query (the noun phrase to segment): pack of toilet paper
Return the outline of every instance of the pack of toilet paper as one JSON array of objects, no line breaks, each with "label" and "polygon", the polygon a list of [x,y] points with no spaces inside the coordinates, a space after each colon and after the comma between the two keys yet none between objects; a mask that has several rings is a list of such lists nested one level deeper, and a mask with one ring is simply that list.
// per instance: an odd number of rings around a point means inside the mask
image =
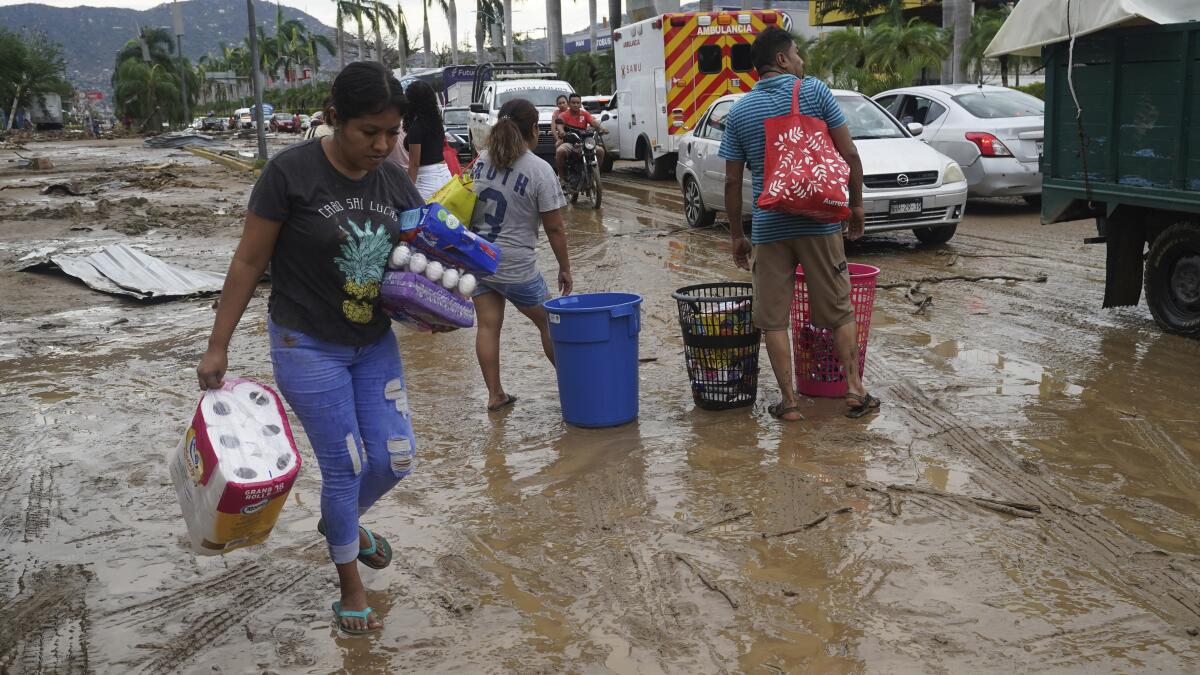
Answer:
[{"label": "pack of toilet paper", "polygon": [[203,555],[214,555],[265,541],[271,532],[300,468],[301,460],[280,398],[272,389],[249,378],[227,378],[221,388],[204,392],[184,437],[170,459],[170,470],[194,552]]}]

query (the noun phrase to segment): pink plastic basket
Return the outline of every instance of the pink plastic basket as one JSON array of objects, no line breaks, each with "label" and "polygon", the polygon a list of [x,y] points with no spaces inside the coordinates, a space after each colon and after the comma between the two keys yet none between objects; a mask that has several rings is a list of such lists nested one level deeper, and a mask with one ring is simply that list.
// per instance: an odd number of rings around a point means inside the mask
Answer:
[{"label": "pink plastic basket", "polygon": [[[797,391],[806,396],[829,397],[844,397],[847,391],[845,372],[834,351],[832,331],[811,325],[807,285],[802,267],[797,266],[795,294],[791,312],[791,321],[795,378]],[[859,351],[859,371],[863,372],[876,287],[876,278],[881,269],[870,265],[850,263],[848,267],[851,284],[851,302],[857,327],[857,336]]]}]

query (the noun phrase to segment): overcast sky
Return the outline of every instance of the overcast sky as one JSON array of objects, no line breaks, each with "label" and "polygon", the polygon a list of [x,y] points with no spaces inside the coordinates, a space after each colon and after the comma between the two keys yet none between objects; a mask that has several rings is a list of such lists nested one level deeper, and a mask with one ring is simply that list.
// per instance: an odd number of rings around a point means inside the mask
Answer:
[{"label": "overcast sky", "polygon": [[[542,37],[546,25],[545,0],[513,0],[513,16],[514,32],[530,32],[532,37]],[[146,9],[166,3],[160,0],[38,0],[37,4],[65,7],[83,6]],[[587,0],[561,0],[563,15],[564,34],[586,29],[588,21]],[[336,23],[333,0],[281,0],[281,4],[303,10],[330,27]],[[474,44],[475,3],[470,0],[458,0],[459,43]],[[421,32],[421,0],[401,0],[409,24],[410,38],[419,43]],[[446,18],[435,6],[430,12],[430,24],[432,39],[435,44],[447,43],[449,34]],[[599,23],[608,15],[606,0],[598,0],[597,13]],[[29,3],[29,0],[0,0],[0,6]],[[354,34],[357,28],[347,27]]]}]

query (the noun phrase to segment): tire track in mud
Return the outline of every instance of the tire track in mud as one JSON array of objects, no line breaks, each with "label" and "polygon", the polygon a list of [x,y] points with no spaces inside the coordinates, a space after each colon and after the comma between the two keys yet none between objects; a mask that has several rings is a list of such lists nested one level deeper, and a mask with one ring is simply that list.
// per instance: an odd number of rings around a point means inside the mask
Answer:
[{"label": "tire track in mud", "polygon": [[86,598],[87,587],[95,576],[82,565],[52,565],[21,575],[20,592],[0,606],[0,672],[49,673],[91,673],[88,640],[90,621]]},{"label": "tire track in mud", "polygon": [[1077,501],[1070,493],[1027,469],[1014,456],[1010,448],[989,438],[942,407],[912,384],[900,383],[889,388],[891,395],[905,414],[929,435],[929,439],[950,453],[966,452],[978,465],[975,482],[1003,498],[1040,504],[1044,509],[1037,520],[1042,526],[1048,545],[1059,549],[1061,557],[1092,568],[1102,583],[1134,600],[1136,604],[1174,624],[1185,623],[1191,627],[1200,616],[1200,569],[1176,563],[1171,555],[1155,556],[1165,560],[1156,561],[1145,555],[1152,549],[1103,516],[1076,510]]},{"label": "tire track in mud", "polygon": [[1126,417],[1123,421],[1140,448],[1144,448],[1164,469],[1163,474],[1168,481],[1184,492],[1200,493],[1200,472],[1186,450],[1177,443],[1157,425],[1142,417]]},{"label": "tire track in mud", "polygon": [[24,514],[23,542],[30,543],[41,538],[44,531],[49,527],[53,509],[56,504],[60,504],[60,499],[55,481],[54,467],[42,466],[30,478],[29,487],[26,498],[26,506]]},{"label": "tire track in mud", "polygon": [[[267,604],[310,576],[313,571],[313,567],[297,564],[270,565],[265,563],[252,562],[242,567],[183,588],[166,589],[154,598],[108,612],[101,617],[101,622],[111,626],[141,627],[162,624],[167,617],[175,617],[184,626],[160,648],[134,662],[138,673],[177,673],[189,661],[236,626],[241,625],[250,619],[254,610]],[[206,608],[192,611],[201,602]]]}]

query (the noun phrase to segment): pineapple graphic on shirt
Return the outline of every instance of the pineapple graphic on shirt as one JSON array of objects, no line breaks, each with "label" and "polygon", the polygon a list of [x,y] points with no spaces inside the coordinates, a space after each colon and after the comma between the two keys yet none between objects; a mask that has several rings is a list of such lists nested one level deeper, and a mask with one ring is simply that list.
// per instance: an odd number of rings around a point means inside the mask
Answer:
[{"label": "pineapple graphic on shirt", "polygon": [[349,229],[341,228],[346,237],[340,248],[341,255],[334,262],[346,279],[343,289],[348,297],[342,304],[343,314],[353,323],[368,324],[374,316],[375,301],[378,297],[384,268],[391,250],[391,242],[385,226],[373,226],[369,220],[361,227],[352,221],[348,221]]}]

